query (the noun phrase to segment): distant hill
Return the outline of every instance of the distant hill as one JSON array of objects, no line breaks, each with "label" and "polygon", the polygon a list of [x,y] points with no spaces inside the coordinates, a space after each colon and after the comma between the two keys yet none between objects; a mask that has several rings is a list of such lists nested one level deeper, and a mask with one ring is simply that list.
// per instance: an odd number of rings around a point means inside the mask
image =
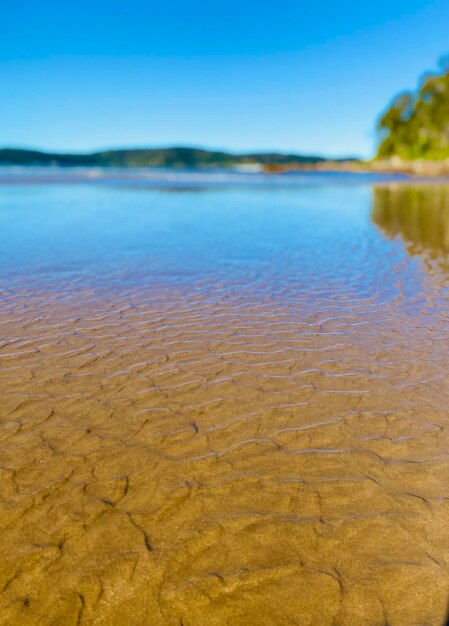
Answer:
[{"label": "distant hill", "polygon": [[403,92],[396,97],[380,119],[378,126],[380,141],[377,157],[381,159],[394,156],[409,160],[420,159],[442,160],[449,158],[449,68],[438,74],[428,74],[423,77],[418,88],[415,92]]},{"label": "distant hill", "polygon": [[321,157],[290,154],[272,153],[261,153],[235,154],[219,151],[212,151],[187,147],[173,147],[158,149],[122,149],[82,154],[62,153],[53,153],[22,149],[8,148],[0,149],[0,165],[28,165],[87,166],[138,167],[174,167],[178,168],[227,167],[242,165],[258,165],[316,164],[327,160]]}]

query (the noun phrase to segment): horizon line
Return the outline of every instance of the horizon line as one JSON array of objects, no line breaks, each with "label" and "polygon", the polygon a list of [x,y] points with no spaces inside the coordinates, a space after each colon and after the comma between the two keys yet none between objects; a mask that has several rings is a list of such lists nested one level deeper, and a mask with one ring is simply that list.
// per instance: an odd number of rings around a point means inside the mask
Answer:
[{"label": "horizon line", "polygon": [[219,152],[237,156],[271,154],[313,157],[322,158],[329,161],[336,160],[367,160],[371,158],[370,156],[364,156],[353,154],[348,154],[336,156],[331,156],[325,153],[296,150],[286,150],[273,148],[254,150],[248,149],[242,150],[238,150],[230,148],[223,148],[207,147],[203,145],[191,143],[193,144],[153,144],[113,146],[81,150],[44,148],[10,144],[0,146],[0,151],[7,150],[17,150],[38,152],[46,154],[73,155],[89,155],[106,152],[116,152],[123,151],[184,149],[197,150],[208,152]]}]

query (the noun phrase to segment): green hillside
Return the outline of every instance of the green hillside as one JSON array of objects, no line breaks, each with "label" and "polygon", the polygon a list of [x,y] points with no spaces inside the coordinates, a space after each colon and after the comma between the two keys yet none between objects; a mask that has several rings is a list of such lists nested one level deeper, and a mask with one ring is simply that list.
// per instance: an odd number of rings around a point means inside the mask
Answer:
[{"label": "green hillside", "polygon": [[326,160],[321,157],[290,154],[268,153],[235,154],[218,151],[211,151],[186,147],[174,147],[159,149],[138,149],[114,150],[84,154],[69,154],[53,153],[11,148],[0,149],[0,165],[47,165],[70,166],[104,166],[127,167],[229,167],[246,164],[291,164],[318,163]]}]

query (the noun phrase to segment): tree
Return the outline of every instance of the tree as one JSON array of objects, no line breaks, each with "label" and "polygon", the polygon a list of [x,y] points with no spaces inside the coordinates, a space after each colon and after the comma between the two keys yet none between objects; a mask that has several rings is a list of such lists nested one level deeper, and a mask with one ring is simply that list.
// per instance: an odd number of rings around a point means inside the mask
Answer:
[{"label": "tree", "polygon": [[379,120],[378,127],[380,141],[377,156],[381,158],[396,155],[406,159],[440,159],[449,158],[449,70],[446,63],[444,72],[437,74],[427,74],[423,76],[415,93],[405,92],[396,97]]}]

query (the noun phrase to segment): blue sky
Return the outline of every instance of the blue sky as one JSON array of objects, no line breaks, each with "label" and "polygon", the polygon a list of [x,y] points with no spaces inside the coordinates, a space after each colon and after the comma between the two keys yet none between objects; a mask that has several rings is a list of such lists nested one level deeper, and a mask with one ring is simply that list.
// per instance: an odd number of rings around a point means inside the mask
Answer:
[{"label": "blue sky", "polygon": [[138,0],[108,1],[17,0],[3,4],[0,23],[0,144],[62,150],[87,150],[118,146],[195,145],[239,151],[274,149],[307,153],[369,156],[375,147],[375,118],[398,91],[415,86],[421,73],[436,68],[439,57],[449,54],[449,2],[445,0],[321,0],[233,1],[224,2],[167,0],[155,2]]}]

